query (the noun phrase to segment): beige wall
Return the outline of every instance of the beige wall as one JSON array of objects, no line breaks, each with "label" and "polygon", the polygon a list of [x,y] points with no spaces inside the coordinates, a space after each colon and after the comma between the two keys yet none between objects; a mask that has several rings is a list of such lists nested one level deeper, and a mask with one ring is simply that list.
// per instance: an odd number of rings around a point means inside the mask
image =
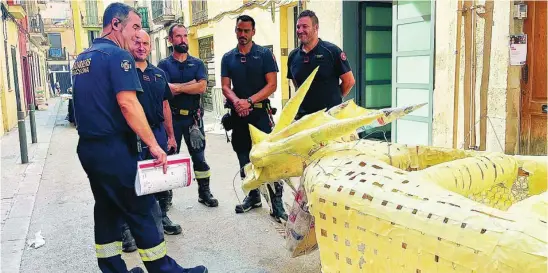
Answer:
[{"label": "beige wall", "polygon": [[[496,23],[493,25],[490,72],[489,76],[486,148],[489,151],[505,151],[506,132],[514,129],[507,126],[506,110],[508,105],[515,101],[507,101],[507,85],[516,79],[519,87],[519,70],[509,66],[509,30],[511,22],[511,1],[495,1],[493,16]],[[437,4],[436,9],[436,24],[435,75],[433,137],[433,146],[451,147],[453,139],[454,81],[455,76],[457,0],[446,0],[443,5]],[[476,60],[477,64],[475,93],[476,109],[476,143],[479,147],[480,91],[483,64],[483,48],[485,20],[478,17],[476,31]],[[457,148],[462,148],[464,144],[464,103],[463,99],[464,87],[464,26],[463,24],[461,36],[460,82],[460,88],[457,142]],[[486,1],[479,1],[478,4],[484,4]],[[510,90],[511,93],[517,90]]]},{"label": "beige wall", "polygon": [[342,1],[311,0],[306,3],[304,8],[315,12],[319,20],[319,37],[336,45],[343,48],[342,20]]}]

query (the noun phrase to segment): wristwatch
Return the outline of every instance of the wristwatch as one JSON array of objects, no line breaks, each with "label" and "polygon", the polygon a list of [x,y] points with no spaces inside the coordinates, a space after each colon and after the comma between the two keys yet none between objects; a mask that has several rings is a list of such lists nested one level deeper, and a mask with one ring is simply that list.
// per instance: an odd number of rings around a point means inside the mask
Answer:
[{"label": "wristwatch", "polygon": [[247,102],[250,104],[250,108],[253,108],[253,102],[251,98],[247,98]]}]

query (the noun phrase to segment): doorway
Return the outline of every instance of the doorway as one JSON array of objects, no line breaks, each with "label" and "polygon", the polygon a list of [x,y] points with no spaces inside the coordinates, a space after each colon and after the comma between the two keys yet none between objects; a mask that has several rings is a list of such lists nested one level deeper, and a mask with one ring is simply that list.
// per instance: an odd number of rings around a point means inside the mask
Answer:
[{"label": "doorway", "polygon": [[524,33],[527,34],[527,51],[526,64],[522,67],[521,96],[520,147],[519,154],[530,155],[547,155],[547,77],[547,58],[546,54],[547,42],[547,1],[527,1],[528,13],[527,17],[524,21]]},{"label": "doorway", "polygon": [[[379,109],[392,107],[392,9],[392,3],[384,1],[382,2],[365,1],[359,3],[359,20],[358,35],[359,43],[358,54],[359,58],[358,67],[358,82],[359,82],[357,98],[361,106],[370,109]],[[361,132],[361,137],[366,138],[370,138],[391,141],[391,124]]]}]

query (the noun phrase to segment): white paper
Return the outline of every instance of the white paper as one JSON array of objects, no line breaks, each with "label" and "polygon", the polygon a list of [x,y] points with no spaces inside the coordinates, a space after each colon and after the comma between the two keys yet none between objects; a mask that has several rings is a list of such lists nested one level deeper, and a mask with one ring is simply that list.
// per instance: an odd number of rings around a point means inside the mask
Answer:
[{"label": "white paper", "polygon": [[190,186],[193,179],[193,171],[191,158],[180,154],[168,156],[168,166],[166,175],[163,173],[163,169],[160,167],[154,167],[153,160],[138,161],[138,169],[135,184],[136,195],[140,196],[178,188]]},{"label": "white paper", "polygon": [[527,51],[527,35],[523,34],[521,35],[511,35],[510,40],[510,65],[523,65],[526,63]]}]

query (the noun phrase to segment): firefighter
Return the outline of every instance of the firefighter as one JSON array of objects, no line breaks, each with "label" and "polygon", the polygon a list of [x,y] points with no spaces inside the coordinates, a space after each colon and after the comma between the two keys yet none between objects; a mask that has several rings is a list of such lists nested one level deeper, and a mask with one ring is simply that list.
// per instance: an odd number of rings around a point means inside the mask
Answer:
[{"label": "firefighter", "polygon": [[[104,273],[113,273],[128,272],[125,262],[121,259],[122,247],[121,225],[126,221],[134,237],[141,257],[148,272],[181,272],[203,273],[208,271],[203,265],[188,270],[180,267],[173,259],[166,255],[167,250],[163,235],[156,221],[160,212],[156,201],[153,195],[136,196],[134,185],[137,169],[138,152],[137,147],[137,135],[147,145],[156,165],[163,167],[164,174],[167,170],[167,155],[158,144],[150,127],[147,122],[143,109],[135,94],[143,91],[140,84],[133,57],[126,51],[137,33],[142,28],[139,12],[124,3],[113,3],[108,6],[105,11],[101,38],[95,39],[90,47],[78,56],[72,70],[74,89],[74,104],[79,140],[77,148],[79,159],[89,179],[92,192],[94,196],[95,248],[100,270]],[[137,266],[129,271],[135,273],[145,272]]]},{"label": "firefighter", "polygon": [[[183,137],[193,162],[195,176],[198,183],[198,201],[208,207],[218,207],[218,201],[212,194],[210,188],[210,168],[205,159],[205,147],[206,145],[203,118],[204,113],[200,102],[201,94],[205,93],[207,86],[207,74],[204,63],[199,59],[188,54],[188,43],[187,30],[185,26],[181,24],[174,24],[169,29],[168,34],[168,38],[173,47],[174,51],[172,55],[160,61],[158,67],[164,71],[168,77],[169,85],[174,96],[169,102],[173,116],[173,125],[175,137],[177,145],[177,153],[179,153]],[[171,201],[168,198],[166,205]]]},{"label": "firefighter", "polygon": [[[248,124],[251,124],[263,132],[268,133],[272,131],[273,121],[270,112],[270,102],[268,98],[277,89],[277,76],[278,68],[273,53],[268,49],[254,43],[252,39],[255,33],[255,22],[253,18],[246,15],[237,17],[235,31],[238,42],[238,46],[223,55],[221,65],[222,89],[227,102],[231,106],[232,136],[232,146],[237,155],[241,168],[250,163],[249,155],[252,144]],[[267,186],[272,204],[271,214],[278,222],[287,221],[287,215],[283,206],[282,199],[283,187],[281,183],[275,181],[274,188]],[[243,213],[262,206],[259,189],[254,189],[246,196],[242,204],[237,205],[235,209],[236,213]],[[244,171],[241,169],[240,174],[243,180],[245,176]]]}]

